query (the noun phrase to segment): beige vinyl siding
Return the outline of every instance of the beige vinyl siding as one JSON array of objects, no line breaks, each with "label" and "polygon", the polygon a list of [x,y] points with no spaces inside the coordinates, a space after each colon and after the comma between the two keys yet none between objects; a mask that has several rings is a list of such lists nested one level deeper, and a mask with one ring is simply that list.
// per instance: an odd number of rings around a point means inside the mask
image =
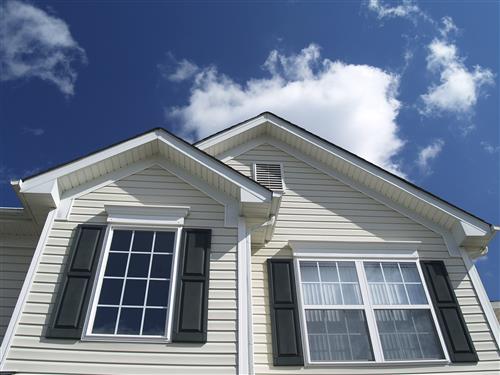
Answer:
[{"label": "beige vinyl siding", "polygon": [[[263,247],[252,249],[252,294],[255,374],[296,374],[426,374],[432,373],[473,374],[481,372],[485,374],[497,374],[500,367],[499,355],[484,314],[461,258],[450,258],[441,236],[385,206],[284,152],[270,145],[261,145],[227,162],[227,164],[251,177],[251,166],[255,161],[282,162],[286,189],[282,202],[272,240]],[[414,240],[423,241],[418,255],[423,259],[444,259],[462,310],[480,359],[478,364],[445,365],[379,366],[353,366],[304,368],[272,367],[272,358],[270,318],[266,260],[270,257],[291,257],[292,253],[286,242],[293,239],[316,241],[340,240],[347,241],[381,241]]]},{"label": "beige vinyl siding", "polygon": [[[234,374],[236,370],[237,347],[236,342],[237,311],[236,300],[236,257],[237,229],[224,227],[224,207],[206,195],[160,167],[151,167],[91,192],[75,200],[68,221],[56,220],[51,230],[38,267],[9,352],[4,370],[22,373],[118,374]],[[185,227],[203,227],[212,229],[212,250],[210,262],[209,300],[208,309],[208,342],[204,344],[183,344],[99,342],[47,339],[43,337],[59,284],[59,280],[76,226],[80,223],[106,223],[104,204],[109,202],[132,204],[184,205],[192,207],[185,221]]]},{"label": "beige vinyl siding", "polygon": [[37,238],[30,236],[16,236],[5,234],[0,234],[0,344],[2,341],[14,309],[33,255],[36,246]]}]

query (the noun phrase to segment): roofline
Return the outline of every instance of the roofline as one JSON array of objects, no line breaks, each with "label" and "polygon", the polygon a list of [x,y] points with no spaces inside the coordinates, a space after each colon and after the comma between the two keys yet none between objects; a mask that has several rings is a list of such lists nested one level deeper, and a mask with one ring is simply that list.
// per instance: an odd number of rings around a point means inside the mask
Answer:
[{"label": "roofline", "polygon": [[239,126],[263,116],[270,115],[302,131],[316,139],[342,151],[381,171],[422,192],[468,215],[486,224],[491,227],[493,227],[493,225],[485,220],[467,211],[423,188],[411,182],[406,179],[391,172],[361,157],[356,154],[321,137],[300,126],[293,123],[269,111],[265,111],[253,117],[224,129],[193,143],[197,148],[200,144],[218,136]]},{"label": "roofline", "polygon": [[272,191],[249,177],[224,163],[210,154],[179,137],[166,129],[161,127],[156,127],[120,141],[114,143],[109,146],[100,148],[97,150],[66,162],[29,176],[21,180],[24,182],[40,176],[68,165],[79,161],[130,141],[140,137],[151,133],[164,131],[168,135],[173,137],[187,146],[216,162],[218,164],[242,177],[249,182],[254,185],[264,189],[272,195]]}]

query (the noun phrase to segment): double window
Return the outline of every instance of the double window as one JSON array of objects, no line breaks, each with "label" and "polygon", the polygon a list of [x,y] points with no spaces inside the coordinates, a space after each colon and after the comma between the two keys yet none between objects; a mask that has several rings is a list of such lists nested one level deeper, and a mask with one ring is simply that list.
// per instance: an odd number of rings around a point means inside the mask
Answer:
[{"label": "double window", "polygon": [[315,261],[297,260],[300,287],[301,313],[303,319],[308,359],[310,363],[359,362],[382,362],[431,360],[444,360],[445,356],[440,336],[436,327],[435,318],[424,286],[419,268],[416,262],[372,261],[355,260],[351,261]]},{"label": "double window", "polygon": [[87,326],[87,335],[97,337],[108,337],[113,336],[137,338],[168,338],[169,308],[171,301],[174,257],[177,245],[178,230],[155,230],[119,228],[111,228],[101,266],[99,279],[96,288],[90,316]]}]

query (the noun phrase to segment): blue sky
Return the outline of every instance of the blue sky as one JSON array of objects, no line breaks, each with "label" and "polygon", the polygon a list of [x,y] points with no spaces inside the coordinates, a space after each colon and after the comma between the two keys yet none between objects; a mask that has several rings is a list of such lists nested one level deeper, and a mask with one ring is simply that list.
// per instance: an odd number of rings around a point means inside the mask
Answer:
[{"label": "blue sky", "polygon": [[[165,127],[192,141],[268,109],[364,157],[407,178],[426,189],[492,223],[500,225],[499,178],[499,3],[495,1],[457,2],[371,2],[235,2],[74,2],[44,1],[30,2],[2,1],[0,7],[0,206],[20,206],[7,181],[21,178],[157,126]],[[491,299],[500,299],[500,239],[493,240],[487,259],[476,262]]]}]

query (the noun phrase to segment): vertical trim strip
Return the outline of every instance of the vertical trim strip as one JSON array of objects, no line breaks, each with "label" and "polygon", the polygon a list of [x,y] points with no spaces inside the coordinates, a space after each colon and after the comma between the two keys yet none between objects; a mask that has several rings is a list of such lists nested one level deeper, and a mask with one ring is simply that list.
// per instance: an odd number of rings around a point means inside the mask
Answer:
[{"label": "vertical trim strip", "polygon": [[48,214],[33,256],[14,310],[0,348],[0,371],[3,371],[9,349],[14,336],[14,332],[20,317],[22,309],[26,301],[28,293],[31,288],[35,273],[38,267],[41,256],[45,247],[46,242],[53,225],[58,209],[53,209]]},{"label": "vertical trim strip", "polygon": [[238,272],[238,342],[238,374],[243,375],[253,375],[254,371],[253,366],[253,344],[251,298],[252,294],[251,287],[251,246],[250,237],[251,235],[247,229],[245,217],[239,217],[238,222],[237,266]]}]

